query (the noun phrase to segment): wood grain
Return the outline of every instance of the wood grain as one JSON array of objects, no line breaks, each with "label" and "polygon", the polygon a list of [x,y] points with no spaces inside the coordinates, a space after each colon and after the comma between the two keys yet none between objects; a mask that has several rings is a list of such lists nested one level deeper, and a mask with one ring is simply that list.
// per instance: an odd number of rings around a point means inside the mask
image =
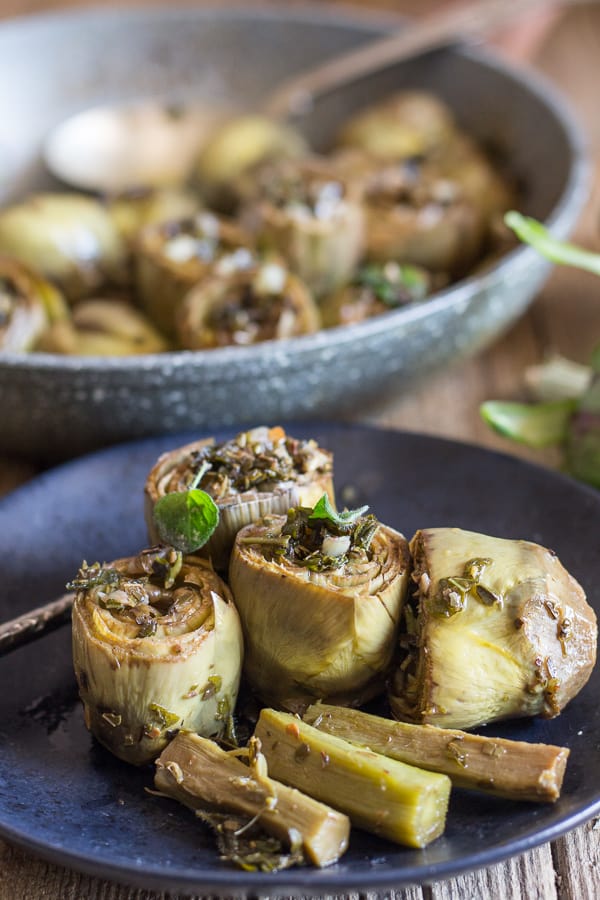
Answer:
[{"label": "wood grain", "polygon": [[[441,435],[533,458],[550,466],[558,464],[555,454],[536,455],[510,445],[486,429],[478,415],[479,402],[490,397],[518,397],[523,394],[522,377],[523,367],[540,359],[552,349],[584,362],[600,337],[600,292],[593,277],[569,270],[557,271],[525,317],[490,349],[415,387],[409,395],[399,396],[376,409],[356,411],[352,418],[356,421]],[[384,895],[360,894],[360,900],[459,900],[596,900],[600,895],[600,830],[592,821],[564,837],[508,861],[446,881],[389,892]],[[599,248],[598,222],[600,206],[600,117],[598,113],[597,69],[600,45],[600,7],[583,5],[568,12],[553,28],[534,63],[561,88],[585,123],[596,170],[589,202],[576,237],[588,246]],[[95,879],[43,861],[28,852],[0,840],[0,900],[82,900],[177,900],[176,896],[135,889]],[[0,0],[0,16],[82,5],[81,0]],[[18,460],[0,460],[0,494],[22,483],[34,474],[34,469]],[[365,7],[411,12],[438,5],[420,0],[363,2]],[[358,893],[344,896],[359,900]]]}]

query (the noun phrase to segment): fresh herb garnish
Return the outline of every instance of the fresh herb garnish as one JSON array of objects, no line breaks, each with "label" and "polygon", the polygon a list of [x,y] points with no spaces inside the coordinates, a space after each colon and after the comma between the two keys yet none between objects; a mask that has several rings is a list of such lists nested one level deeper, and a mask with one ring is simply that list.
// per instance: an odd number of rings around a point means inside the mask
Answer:
[{"label": "fresh herb garnish", "polygon": [[184,554],[190,553],[205,545],[217,527],[219,520],[218,506],[210,495],[196,487],[206,472],[206,466],[202,465],[196,474],[188,490],[169,493],[160,498],[155,505],[153,512],[154,519],[161,541],[179,550]]},{"label": "fresh herb garnish", "polygon": [[382,265],[372,264],[364,266],[358,270],[354,283],[356,286],[368,288],[373,294],[375,298],[391,308],[422,300],[426,298],[429,288],[429,279],[424,271],[412,265],[392,262]]},{"label": "fresh herb garnish", "polygon": [[600,254],[589,251],[572,244],[554,238],[542,224],[533,218],[525,216],[515,211],[511,211],[505,214],[504,220],[507,226],[513,230],[522,242],[529,244],[547,259],[557,264],[571,266],[600,275]]},{"label": "fresh herb garnish", "polygon": [[333,526],[341,531],[351,530],[357,521],[369,509],[368,504],[355,510],[345,510],[341,512],[337,512],[331,504],[328,496],[325,492],[309,513],[307,518],[309,523],[322,522]]}]

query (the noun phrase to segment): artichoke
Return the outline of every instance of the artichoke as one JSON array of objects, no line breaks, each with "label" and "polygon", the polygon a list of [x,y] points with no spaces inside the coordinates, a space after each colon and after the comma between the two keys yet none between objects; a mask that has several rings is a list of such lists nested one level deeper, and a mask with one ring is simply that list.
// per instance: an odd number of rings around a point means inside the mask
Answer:
[{"label": "artichoke", "polygon": [[305,284],[278,262],[266,262],[252,268],[232,272],[214,271],[213,276],[197,284],[182,300],[177,311],[176,324],[179,343],[185,350],[209,349],[231,345],[243,346],[271,340],[278,340],[316,332],[320,326],[320,315],[314,300]]},{"label": "artichoke", "polygon": [[157,542],[159,537],[153,515],[154,506],[161,497],[173,492],[185,492],[201,470],[203,475],[197,485],[214,499],[219,508],[219,524],[208,542],[199,552],[209,557],[218,570],[226,570],[236,533],[243,526],[269,513],[282,513],[298,503],[313,505],[325,492],[333,502],[333,460],[330,452],[319,447],[314,440],[300,440],[286,434],[282,428],[259,427],[239,434],[231,440],[216,444],[212,439],[197,441],[164,454],[159,458],[147,477],[145,487],[145,516],[151,542]]},{"label": "artichoke", "polygon": [[353,324],[403,306],[423,301],[432,290],[442,286],[444,280],[439,277],[435,278],[423,268],[391,261],[387,263],[366,265],[358,269],[350,284],[340,289],[322,302],[321,312],[325,327]]},{"label": "artichoke", "polygon": [[169,349],[167,341],[154,327],[141,312],[128,303],[119,299],[100,298],[80,301],[73,309],[72,316],[53,323],[44,332],[37,343],[36,350],[52,353],[87,356],[118,356],[147,354],[163,352]]},{"label": "artichoke", "polygon": [[426,155],[436,148],[443,148],[453,133],[454,127],[453,117],[448,107],[433,95],[424,91],[408,90],[393,95],[380,103],[371,105],[348,120],[342,128],[337,141],[338,145],[358,148],[382,159],[396,160]]},{"label": "artichoke", "polygon": [[110,197],[106,200],[107,209],[120,234],[128,241],[134,240],[141,229],[148,226],[191,218],[199,211],[199,200],[191,191],[173,187],[169,188],[131,191]]},{"label": "artichoke", "polygon": [[403,536],[359,511],[323,516],[325,503],[321,501],[313,508],[292,508],[287,516],[270,516],[243,528],[236,537],[229,570],[231,587],[242,622],[246,649],[245,674],[251,687],[265,703],[296,712],[318,698],[344,705],[358,705],[382,691],[384,677],[394,651],[401,609],[407,589],[409,562],[408,545]]},{"label": "artichoke", "polygon": [[346,182],[328,160],[313,157],[299,162],[286,161],[262,167],[256,174],[253,183],[254,196],[249,199],[242,212],[242,219],[257,236],[257,241],[263,249],[280,254],[317,297],[322,297],[349,280],[364,251],[365,245],[365,222],[359,194],[350,180]]},{"label": "artichoke", "polygon": [[32,350],[50,322],[58,321],[69,316],[63,296],[52,284],[16,260],[0,257],[0,351],[21,352]]},{"label": "artichoke", "polygon": [[48,194],[33,195],[21,203],[0,211],[0,253],[12,256],[33,267],[62,290],[70,302],[97,292],[107,284],[122,284],[127,278],[128,257],[126,245],[101,201],[79,194]]},{"label": "artichoke", "polygon": [[170,221],[148,226],[139,233],[135,253],[135,281],[141,304],[154,323],[168,336],[174,335],[177,309],[182,299],[191,288],[211,275],[218,260],[226,272],[241,270],[255,264],[250,238],[239,226],[204,209],[192,218]]},{"label": "artichoke", "polygon": [[242,640],[239,619],[228,589],[205,560],[181,554],[169,548],[159,547],[142,551],[137,557],[120,559],[106,565],[83,565],[76,579],[68,586],[76,591],[73,612],[73,660],[87,727],[103,745],[122,760],[140,765],[149,762],[161,752],[175,732],[184,728],[208,737],[222,734],[226,730],[236,701],[242,660]]},{"label": "artichoke", "polygon": [[218,128],[202,149],[197,166],[197,175],[203,194],[209,203],[220,208],[230,209],[239,203],[239,191],[245,189],[247,180],[251,180],[255,169],[264,162],[285,159],[296,159],[307,153],[307,146],[301,135],[290,126],[256,114],[248,114],[231,119]]},{"label": "artichoke", "polygon": [[495,720],[529,715],[556,716],[585,684],[595,663],[597,633],[596,616],[586,601],[582,588],[561,564],[554,553],[534,543],[490,537],[453,528],[437,528],[418,531],[411,541],[416,592],[404,608],[399,642],[401,657],[390,687],[390,705],[398,719],[455,728],[469,728]]}]

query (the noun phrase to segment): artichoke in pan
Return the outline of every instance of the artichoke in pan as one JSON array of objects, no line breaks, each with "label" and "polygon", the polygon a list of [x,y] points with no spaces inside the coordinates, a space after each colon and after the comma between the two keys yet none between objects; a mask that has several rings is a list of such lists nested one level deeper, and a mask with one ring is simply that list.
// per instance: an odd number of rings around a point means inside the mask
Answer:
[{"label": "artichoke in pan", "polygon": [[317,297],[322,297],[349,280],[364,251],[365,245],[365,222],[359,194],[351,181],[346,182],[328,160],[314,157],[298,162],[285,161],[275,165],[267,165],[258,170],[253,181],[254,196],[249,199],[241,214],[249,229],[256,233],[258,243],[263,249],[280,254]]},{"label": "artichoke in pan", "polygon": [[120,234],[128,241],[134,240],[141,229],[150,225],[192,218],[199,210],[199,200],[191,191],[173,187],[174,188],[136,190],[109,197],[106,201],[107,208]]},{"label": "artichoke in pan", "polygon": [[395,646],[400,615],[407,588],[409,565],[408,544],[402,535],[378,522],[373,515],[364,515],[365,510],[335,514],[322,498],[314,508],[293,507],[286,516],[269,516],[242,529],[236,537],[229,570],[230,584],[241,619],[246,647],[244,669],[248,682],[264,703],[298,713],[318,697],[340,705],[358,705],[381,692]]},{"label": "artichoke in pan", "polygon": [[139,310],[123,300],[108,298],[96,298],[80,301],[73,309],[71,317],[54,322],[44,331],[35,348],[39,351],[69,355],[94,356],[119,356],[158,353],[170,349],[167,341]]},{"label": "artichoke in pan", "polygon": [[535,715],[553,718],[586,683],[595,661],[597,635],[596,618],[579,584],[563,567],[554,553],[534,543],[501,539],[451,528],[437,528],[418,531],[411,542],[416,590],[404,607],[399,642],[401,657],[390,687],[390,705],[398,719],[453,728],[469,728],[499,719]]},{"label": "artichoke in pan", "polygon": [[143,229],[138,236],[135,255],[135,281],[141,304],[154,323],[167,335],[174,335],[177,309],[182,299],[192,286],[209,276],[218,260],[226,272],[241,270],[255,264],[250,239],[239,226],[204,209],[192,218],[160,223]]},{"label": "artichoke in pan", "polygon": [[197,166],[197,175],[203,195],[211,205],[229,210],[236,206],[240,199],[239,192],[245,189],[247,180],[251,180],[255,169],[261,164],[278,160],[299,158],[307,152],[307,146],[302,136],[290,126],[256,114],[248,114],[231,119],[218,128],[202,149]]},{"label": "artichoke in pan", "polygon": [[434,149],[444,146],[453,133],[454,127],[453,117],[448,107],[436,97],[424,91],[413,90],[400,92],[358,113],[347,121],[339,134],[337,143],[342,146],[358,148],[382,159],[395,160],[426,155]]},{"label": "artichoke in pan", "polygon": [[211,496],[219,508],[219,524],[209,540],[198,552],[210,557],[214,566],[220,570],[226,570],[236,532],[245,525],[269,513],[284,513],[292,506],[299,504],[313,505],[325,492],[333,502],[333,461],[331,452],[321,448],[314,440],[300,440],[286,434],[282,428],[258,427],[240,434],[228,441],[216,443],[211,439],[197,441],[164,454],[159,458],[146,479],[145,490],[145,516],[151,542],[157,542],[159,537],[153,514],[154,507],[159,499],[169,493],[186,491],[192,482]]},{"label": "artichoke in pan", "polygon": [[62,295],[52,284],[16,260],[0,257],[0,352],[22,352],[34,349],[37,342],[49,324],[68,317],[68,311]]},{"label": "artichoke in pan", "polygon": [[320,325],[320,315],[314,300],[305,284],[278,262],[266,262],[252,268],[231,272],[215,271],[211,277],[197,284],[182,300],[177,311],[176,324],[179,343],[185,350],[211,349],[227,346],[244,346],[266,341],[279,340],[316,332]]},{"label": "artichoke in pan", "polygon": [[33,195],[21,203],[7,208],[0,212],[0,253],[12,256],[33,267],[62,290],[70,302],[97,292],[106,284],[122,284],[127,278],[128,259],[126,245],[101,201],[79,194],[48,194]]},{"label": "artichoke in pan", "polygon": [[435,278],[425,269],[408,264],[401,264],[394,261],[383,264],[374,264],[366,265],[358,269],[350,284],[341,288],[321,303],[321,314],[325,327],[357,323],[400,307],[425,300],[429,293],[443,285],[443,279],[439,275]]},{"label": "artichoke in pan", "polygon": [[121,759],[136,764],[146,764],[159,754],[176,731],[183,728],[208,737],[225,733],[236,701],[242,660],[242,640],[239,619],[228,589],[205,560],[192,556],[185,557],[171,548],[159,547],[142,551],[137,557],[120,559],[106,565],[84,565],[70,586],[76,593],[73,611],[73,661],[87,726],[102,744]]}]

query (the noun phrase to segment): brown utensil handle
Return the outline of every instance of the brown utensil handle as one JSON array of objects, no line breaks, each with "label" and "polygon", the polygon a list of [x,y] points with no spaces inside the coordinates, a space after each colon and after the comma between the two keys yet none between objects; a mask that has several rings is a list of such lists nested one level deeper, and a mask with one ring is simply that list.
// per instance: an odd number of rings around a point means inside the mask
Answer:
[{"label": "brown utensil handle", "polygon": [[278,118],[301,115],[307,111],[316,98],[392,64],[426,51],[443,47],[457,40],[481,39],[496,29],[516,21],[530,12],[568,4],[574,0],[469,0],[461,6],[442,9],[418,21],[409,23],[400,31],[338,56],[319,66],[286,82],[267,99],[264,110],[267,115]]},{"label": "brown utensil handle", "polygon": [[46,605],[33,610],[5,623],[0,624],[0,657],[11,651],[44,635],[70,621],[74,596],[71,592]]}]

